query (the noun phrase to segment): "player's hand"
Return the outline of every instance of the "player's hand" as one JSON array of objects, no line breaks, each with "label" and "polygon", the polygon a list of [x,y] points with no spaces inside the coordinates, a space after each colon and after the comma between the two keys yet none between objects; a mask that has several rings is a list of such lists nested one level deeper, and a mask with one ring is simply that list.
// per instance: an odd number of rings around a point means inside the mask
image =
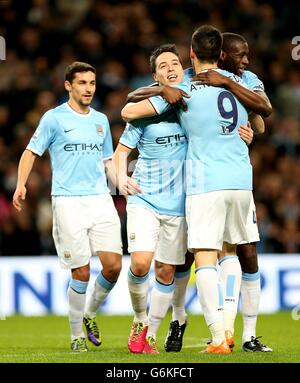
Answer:
[{"label": "player's hand", "polygon": [[20,212],[22,209],[22,201],[25,200],[26,196],[26,187],[24,186],[22,187],[17,187],[13,196],[13,202],[12,200],[13,206],[14,206],[16,210]]},{"label": "player's hand", "polygon": [[191,81],[195,81],[197,86],[198,85],[205,85],[218,86],[222,86],[226,85],[227,77],[212,69],[208,69],[210,70],[197,74],[191,78]]},{"label": "player's hand", "polygon": [[125,196],[129,195],[133,195],[141,193],[143,193],[142,189],[140,187],[137,182],[130,177],[126,176],[124,180],[120,183],[119,187],[119,191]]},{"label": "player's hand", "polygon": [[187,106],[183,98],[183,97],[190,98],[190,97],[187,93],[180,89],[166,85],[162,87],[162,89],[161,96],[170,104],[174,106],[182,109],[187,112]]},{"label": "player's hand", "polygon": [[244,140],[247,145],[249,145],[252,143],[254,134],[253,130],[252,130],[250,122],[248,122],[247,126],[245,125],[241,125],[239,129],[238,129],[240,137]]}]

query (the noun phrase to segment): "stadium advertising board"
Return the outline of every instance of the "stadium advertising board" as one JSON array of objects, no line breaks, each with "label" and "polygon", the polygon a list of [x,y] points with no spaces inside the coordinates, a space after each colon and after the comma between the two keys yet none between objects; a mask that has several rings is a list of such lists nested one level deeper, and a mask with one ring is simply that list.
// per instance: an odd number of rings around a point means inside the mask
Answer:
[{"label": "stadium advertising board", "polygon": [[[71,273],[67,270],[61,270],[56,257],[0,257],[0,318],[18,313],[24,315],[44,315],[50,313],[58,315],[67,315],[67,298],[66,293]],[[259,260],[262,282],[262,291],[260,307],[260,313],[272,313],[282,310],[291,310],[300,303],[300,254],[293,255],[260,255]],[[131,314],[132,312],[129,294],[127,286],[127,272],[129,265],[129,257],[124,257],[122,272],[116,285],[101,308],[102,313],[113,314]],[[201,312],[196,290],[194,274],[192,272],[186,298],[188,312],[195,313]],[[91,262],[91,279],[88,291],[88,295],[99,271],[99,261],[94,257]],[[153,269],[149,280],[154,280]]]}]

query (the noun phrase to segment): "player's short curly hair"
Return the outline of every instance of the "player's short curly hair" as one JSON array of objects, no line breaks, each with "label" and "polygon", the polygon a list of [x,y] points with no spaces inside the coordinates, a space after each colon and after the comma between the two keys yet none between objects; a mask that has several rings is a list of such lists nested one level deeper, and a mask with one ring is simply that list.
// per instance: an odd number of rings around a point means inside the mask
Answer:
[{"label": "player's short curly hair", "polygon": [[76,75],[74,74],[81,72],[86,72],[90,71],[96,74],[96,69],[91,65],[87,63],[83,62],[76,61],[66,67],[65,72],[65,80],[70,82],[71,84]]},{"label": "player's short curly hair", "polygon": [[223,43],[222,50],[227,53],[231,51],[233,45],[237,43],[240,43],[247,44],[247,40],[241,35],[234,33],[228,32],[224,32],[226,33],[222,33],[223,41]]}]

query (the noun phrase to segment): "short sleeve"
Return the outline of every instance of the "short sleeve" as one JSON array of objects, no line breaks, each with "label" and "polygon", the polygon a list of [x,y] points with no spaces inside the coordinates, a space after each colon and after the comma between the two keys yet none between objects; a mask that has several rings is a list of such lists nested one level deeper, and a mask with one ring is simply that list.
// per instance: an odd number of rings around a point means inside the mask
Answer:
[{"label": "short sleeve", "polygon": [[55,133],[56,120],[51,111],[47,111],[43,116],[40,121],[38,126],[29,143],[26,149],[27,149],[41,156],[42,156],[44,152],[48,149],[50,145],[53,140]]},{"label": "short sleeve", "polygon": [[167,111],[171,108],[170,104],[160,96],[153,96],[155,97],[151,97],[148,99],[150,103],[151,103],[155,110],[158,115],[162,114]]},{"label": "short sleeve", "polygon": [[264,92],[265,90],[263,82],[260,80],[256,74],[250,71],[246,71],[245,74],[246,75],[242,77],[243,79],[246,83],[250,90],[251,89],[253,91],[260,91]]},{"label": "short sleeve", "polygon": [[112,157],[113,153],[113,149],[112,138],[111,134],[110,125],[108,119],[106,119],[106,124],[107,128],[105,134],[105,136],[103,144],[103,160],[106,160]]},{"label": "short sleeve", "polygon": [[126,124],[125,130],[124,131],[121,137],[119,142],[124,145],[132,149],[136,148],[138,142],[139,142],[143,132],[142,128],[139,125],[138,121],[133,121],[131,122]]}]

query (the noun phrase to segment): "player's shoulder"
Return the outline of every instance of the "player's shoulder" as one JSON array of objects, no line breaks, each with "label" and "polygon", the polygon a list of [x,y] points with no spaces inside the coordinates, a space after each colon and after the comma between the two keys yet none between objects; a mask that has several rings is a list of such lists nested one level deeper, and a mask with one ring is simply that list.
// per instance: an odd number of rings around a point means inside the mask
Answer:
[{"label": "player's shoulder", "polygon": [[243,80],[247,85],[249,88],[255,91],[264,91],[264,85],[263,83],[258,77],[255,73],[248,70],[247,70],[243,72],[242,76],[241,76]]},{"label": "player's shoulder", "polygon": [[108,118],[106,114],[95,109],[91,107],[90,106],[91,114],[92,116],[102,121],[102,122],[109,123],[109,122]]},{"label": "player's shoulder", "polygon": [[159,122],[164,119],[163,118],[164,114],[159,114],[161,115],[156,115],[149,117],[138,119],[133,120],[127,123],[126,125],[132,128],[141,129],[148,127],[150,125],[155,124]]},{"label": "player's shoulder", "polygon": [[189,79],[194,76],[194,71],[192,67],[190,67],[185,69],[184,70],[184,79]]},{"label": "player's shoulder", "polygon": [[56,107],[50,109],[43,114],[40,120],[40,122],[46,123],[46,122],[48,123],[52,121],[55,121],[59,115],[65,107],[64,104],[63,104]]},{"label": "player's shoulder", "polygon": [[188,77],[184,76],[183,80],[180,83],[172,85],[172,87],[178,88],[184,91],[188,92],[190,89],[190,87],[193,82],[191,81],[191,77],[193,76]]},{"label": "player's shoulder", "polygon": [[245,85],[245,83],[242,78],[235,74],[224,69],[217,69],[218,72],[223,75],[227,77],[228,77],[235,82],[240,84]]},{"label": "player's shoulder", "polygon": [[144,119],[139,119],[131,120],[130,122],[126,122],[126,126],[124,132],[126,131],[126,132],[130,129],[132,129],[137,128],[135,129],[142,127],[147,124],[145,120],[146,120],[146,118]]},{"label": "player's shoulder", "polygon": [[248,79],[258,79],[258,76],[253,72],[249,70],[244,70],[241,76],[241,77],[244,81]]},{"label": "player's shoulder", "polygon": [[55,115],[63,113],[67,111],[68,109],[66,101],[65,103],[63,103],[51,109],[47,112],[45,113],[49,113],[51,115]]}]

